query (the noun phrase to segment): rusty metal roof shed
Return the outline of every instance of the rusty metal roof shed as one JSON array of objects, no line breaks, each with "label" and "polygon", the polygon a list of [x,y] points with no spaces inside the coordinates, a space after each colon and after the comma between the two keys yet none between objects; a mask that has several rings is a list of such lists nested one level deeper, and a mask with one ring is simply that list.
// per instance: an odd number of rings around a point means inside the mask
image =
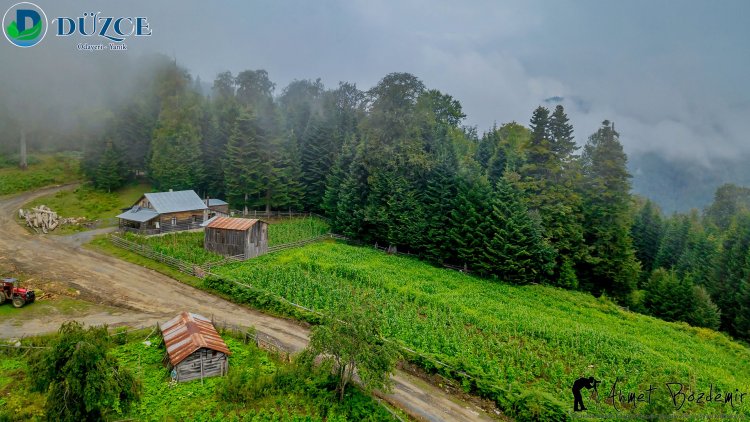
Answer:
[{"label": "rusty metal roof shed", "polygon": [[210,320],[200,315],[186,312],[182,312],[181,314],[161,325],[161,329],[170,362],[173,366],[177,365],[194,352],[202,348],[206,348],[224,353],[230,355],[231,353],[225,343],[221,338]]},{"label": "rusty metal roof shed", "polygon": [[215,217],[205,226],[206,228],[223,229],[230,230],[245,231],[249,229],[256,223],[261,220],[255,219],[236,218],[228,217]]}]

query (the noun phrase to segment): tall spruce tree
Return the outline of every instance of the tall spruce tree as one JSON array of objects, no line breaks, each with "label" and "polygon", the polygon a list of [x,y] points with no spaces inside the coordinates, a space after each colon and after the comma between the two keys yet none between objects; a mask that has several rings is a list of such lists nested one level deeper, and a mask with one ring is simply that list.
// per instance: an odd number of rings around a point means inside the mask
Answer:
[{"label": "tall spruce tree", "polygon": [[605,292],[619,298],[625,298],[635,286],[639,273],[639,264],[635,257],[629,232],[631,226],[629,209],[631,204],[629,175],[626,166],[627,158],[619,141],[619,135],[610,122],[605,120],[599,130],[589,137],[582,156],[583,179],[582,190],[584,201],[584,235],[590,254],[586,262],[580,265],[579,278],[583,287],[597,294]]},{"label": "tall spruce tree", "polygon": [[735,216],[724,237],[721,249],[721,253],[717,260],[711,280],[711,294],[715,299],[722,312],[721,319],[721,329],[737,335],[741,335],[746,338],[750,338],[750,333],[746,332],[747,310],[747,302],[743,302],[747,297],[747,284],[750,279],[750,241],[750,213],[745,212]]},{"label": "tall spruce tree", "polygon": [[268,175],[271,171],[270,165],[263,155],[263,151],[265,140],[263,131],[259,128],[255,119],[247,110],[242,110],[236,120],[229,139],[223,163],[226,196],[229,203],[233,206],[241,208],[245,211],[265,203],[266,185]]},{"label": "tall spruce tree", "polygon": [[672,269],[677,263],[685,250],[691,226],[691,222],[687,215],[676,215],[667,221],[664,234],[654,262],[654,268],[659,268]]},{"label": "tall spruce tree", "polygon": [[93,183],[96,188],[110,192],[122,186],[127,179],[128,174],[126,165],[118,148],[110,142],[107,142],[104,151],[92,178]]},{"label": "tall spruce tree", "polygon": [[663,230],[663,224],[661,215],[657,206],[651,200],[646,200],[635,217],[631,231],[636,257],[641,263],[641,267],[644,274],[650,274],[653,269],[655,269],[654,263],[660,247]]},{"label": "tall spruce tree", "polygon": [[428,259],[438,262],[455,262],[456,256],[450,234],[453,230],[451,214],[454,210],[454,201],[458,193],[458,176],[456,172],[457,162],[447,157],[437,164],[430,174],[424,196],[424,208],[426,220],[425,237],[422,247]]},{"label": "tall spruce tree", "polygon": [[177,190],[196,189],[203,181],[204,169],[201,152],[201,130],[198,124],[200,114],[198,98],[195,93],[186,93],[172,98],[163,105],[151,145],[149,168],[149,175],[152,182],[157,189],[173,189]]},{"label": "tall spruce tree", "polygon": [[581,214],[582,202],[580,194],[574,189],[574,185],[580,178],[578,159],[574,154],[577,148],[573,139],[572,128],[562,106],[558,106],[551,118],[546,108],[540,107],[534,111],[531,121],[531,133],[526,162],[520,169],[521,178],[520,185],[526,193],[526,201],[529,208],[539,214],[545,238],[557,251],[555,269],[552,279],[555,285],[574,289],[578,284],[575,268],[585,259],[587,252],[583,237],[583,230]]},{"label": "tall spruce tree", "polygon": [[300,161],[302,182],[304,187],[304,201],[305,209],[316,211],[321,211],[323,198],[326,190],[326,180],[334,165],[337,154],[337,144],[333,125],[329,121],[318,118],[313,118],[305,132],[305,139],[302,145]]},{"label": "tall spruce tree", "polygon": [[490,205],[490,213],[479,228],[483,233],[483,241],[481,257],[477,268],[480,273],[495,275],[502,280],[516,284],[525,284],[533,282],[544,283],[548,281],[554,267],[555,253],[542,236],[540,228],[530,216],[517,188],[507,180],[501,179],[497,184]]},{"label": "tall spruce tree", "polygon": [[456,196],[453,201],[452,210],[450,216],[450,240],[455,250],[456,264],[473,269],[477,269],[484,262],[482,256],[485,246],[485,233],[483,229],[488,213],[488,205],[491,201],[492,189],[486,178],[473,175],[461,175],[458,179]]}]

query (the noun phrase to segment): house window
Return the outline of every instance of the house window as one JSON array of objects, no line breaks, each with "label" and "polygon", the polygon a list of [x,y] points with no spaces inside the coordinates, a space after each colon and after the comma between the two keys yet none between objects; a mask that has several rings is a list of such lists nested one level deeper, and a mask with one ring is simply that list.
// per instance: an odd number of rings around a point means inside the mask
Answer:
[{"label": "house window", "polygon": [[197,223],[197,218],[199,218],[195,215],[193,215],[192,218],[192,223]]},{"label": "house window", "polygon": [[177,222],[177,218],[176,217],[172,217],[171,220],[171,224],[172,226],[176,226]]}]

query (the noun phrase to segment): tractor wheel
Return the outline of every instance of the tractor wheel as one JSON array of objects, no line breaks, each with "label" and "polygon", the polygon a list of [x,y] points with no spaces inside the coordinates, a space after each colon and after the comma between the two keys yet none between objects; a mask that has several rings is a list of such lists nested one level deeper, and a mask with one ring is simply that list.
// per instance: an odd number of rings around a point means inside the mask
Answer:
[{"label": "tractor wheel", "polygon": [[14,298],[13,299],[13,306],[16,308],[20,308],[24,306],[25,305],[25,301],[22,297],[18,296]]}]

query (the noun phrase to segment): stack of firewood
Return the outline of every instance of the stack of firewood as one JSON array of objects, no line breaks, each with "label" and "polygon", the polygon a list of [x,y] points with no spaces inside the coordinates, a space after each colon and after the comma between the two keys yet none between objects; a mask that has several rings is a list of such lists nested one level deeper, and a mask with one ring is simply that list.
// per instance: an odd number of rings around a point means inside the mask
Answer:
[{"label": "stack of firewood", "polygon": [[40,229],[45,234],[56,229],[58,226],[66,224],[79,224],[87,219],[83,218],[60,218],[57,213],[53,211],[48,207],[44,205],[41,205],[28,210],[19,209],[19,218],[24,219],[27,225],[36,231]]}]

